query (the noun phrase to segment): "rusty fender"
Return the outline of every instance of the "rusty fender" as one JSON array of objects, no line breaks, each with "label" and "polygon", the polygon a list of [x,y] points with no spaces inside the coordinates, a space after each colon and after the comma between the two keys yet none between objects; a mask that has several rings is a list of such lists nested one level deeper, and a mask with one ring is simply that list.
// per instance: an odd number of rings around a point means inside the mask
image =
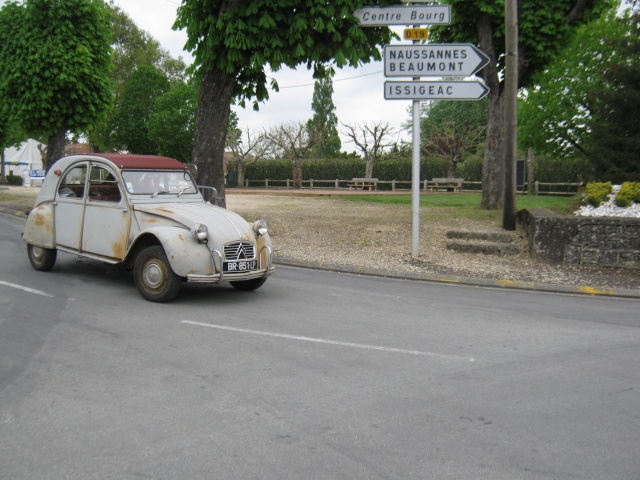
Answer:
[{"label": "rusty fender", "polygon": [[160,226],[143,230],[139,235],[148,234],[152,234],[160,241],[173,270],[178,276],[185,277],[190,274],[205,275],[213,275],[214,271],[212,263],[211,253],[207,245],[198,242],[193,236],[189,230],[183,227],[167,226]]},{"label": "rusty fender", "polygon": [[29,244],[45,248],[55,248],[55,236],[53,204],[49,202],[39,205],[31,211],[27,218],[23,233],[23,240]]}]

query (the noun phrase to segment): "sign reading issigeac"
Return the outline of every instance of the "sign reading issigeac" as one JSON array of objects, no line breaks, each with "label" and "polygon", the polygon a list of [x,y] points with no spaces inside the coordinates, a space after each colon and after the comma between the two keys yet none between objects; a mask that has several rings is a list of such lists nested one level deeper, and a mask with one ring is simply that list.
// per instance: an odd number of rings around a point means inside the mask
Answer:
[{"label": "sign reading issigeac", "polygon": [[486,96],[489,90],[481,81],[453,81],[435,82],[407,81],[403,82],[399,81],[387,81],[385,84],[384,98],[388,100],[478,100]]}]

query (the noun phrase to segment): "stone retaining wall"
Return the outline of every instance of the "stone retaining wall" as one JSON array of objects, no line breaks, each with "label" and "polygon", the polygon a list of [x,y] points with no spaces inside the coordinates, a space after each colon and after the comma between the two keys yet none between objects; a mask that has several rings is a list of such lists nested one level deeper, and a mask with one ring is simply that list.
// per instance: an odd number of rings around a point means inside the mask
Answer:
[{"label": "stone retaining wall", "polygon": [[584,217],[562,216],[546,209],[528,209],[517,212],[518,223],[523,227],[528,240],[530,252],[534,257],[559,263],[595,265],[640,269],[640,219],[619,217]]}]

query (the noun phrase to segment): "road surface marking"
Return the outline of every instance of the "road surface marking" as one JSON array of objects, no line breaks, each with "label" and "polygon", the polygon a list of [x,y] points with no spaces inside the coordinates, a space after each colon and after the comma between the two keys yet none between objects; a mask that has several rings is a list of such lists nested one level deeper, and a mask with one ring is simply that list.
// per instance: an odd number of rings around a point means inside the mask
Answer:
[{"label": "road surface marking", "polygon": [[0,284],[3,285],[22,290],[27,292],[36,294],[44,296],[51,298],[55,297],[54,296],[45,292],[27,287],[13,283],[2,281],[0,281]]},{"label": "road surface marking", "polygon": [[397,353],[420,356],[427,356],[438,357],[451,360],[460,360],[474,362],[473,358],[427,352],[380,346],[361,344],[309,337],[275,333],[213,324],[184,320],[180,322],[185,324],[241,333],[245,333],[270,337],[332,345],[380,351],[391,353]]}]

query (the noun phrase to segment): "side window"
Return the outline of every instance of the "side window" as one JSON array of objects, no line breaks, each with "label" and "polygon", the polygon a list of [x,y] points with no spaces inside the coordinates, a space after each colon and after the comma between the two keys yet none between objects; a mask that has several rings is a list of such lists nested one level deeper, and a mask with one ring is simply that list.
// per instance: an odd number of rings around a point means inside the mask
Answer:
[{"label": "side window", "polygon": [[112,172],[101,166],[96,165],[92,165],[91,169],[89,191],[89,200],[96,201],[119,202],[121,199],[121,194],[118,185],[117,180]]},{"label": "side window", "polygon": [[71,198],[76,198],[80,199],[84,197],[85,182],[87,173],[87,164],[82,164],[73,168],[66,173],[59,186],[58,193],[58,197]]}]

